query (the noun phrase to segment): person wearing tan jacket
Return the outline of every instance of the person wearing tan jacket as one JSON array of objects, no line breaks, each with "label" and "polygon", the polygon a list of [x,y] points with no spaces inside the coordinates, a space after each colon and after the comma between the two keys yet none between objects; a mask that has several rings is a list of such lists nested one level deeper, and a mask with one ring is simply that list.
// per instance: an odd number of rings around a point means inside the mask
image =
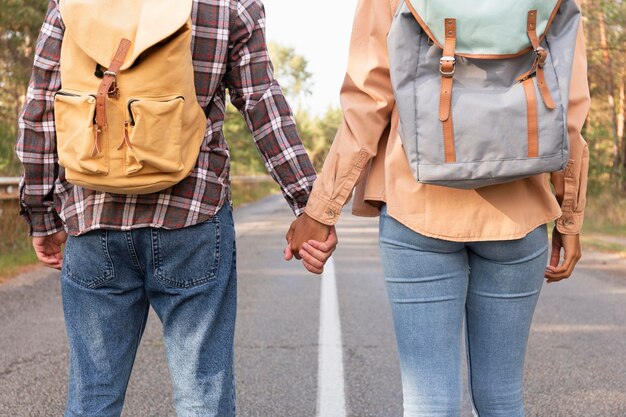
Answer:
[{"label": "person wearing tan jacket", "polygon": [[[344,118],[302,216],[293,223],[287,235],[286,259],[295,254],[311,272],[321,273],[330,248],[314,243],[324,240],[339,219],[342,208],[354,193],[353,213],[360,216],[380,216],[381,258],[394,320],[402,373],[405,416],[459,416],[461,404],[461,342],[464,319],[466,324],[471,391],[475,413],[481,417],[524,415],[522,384],[524,358],[533,312],[544,278],[551,283],[570,277],[581,254],[579,235],[583,222],[588,164],[588,149],[581,132],[590,104],[583,33],[579,26],[571,84],[567,118],[571,158],[564,171],[538,175],[508,183],[467,190],[428,185],[417,182],[412,175],[398,132],[399,118],[390,79],[387,39],[398,0],[359,0],[354,21],[347,71],[341,92],[341,102]],[[549,255],[546,223],[555,221]]]}]

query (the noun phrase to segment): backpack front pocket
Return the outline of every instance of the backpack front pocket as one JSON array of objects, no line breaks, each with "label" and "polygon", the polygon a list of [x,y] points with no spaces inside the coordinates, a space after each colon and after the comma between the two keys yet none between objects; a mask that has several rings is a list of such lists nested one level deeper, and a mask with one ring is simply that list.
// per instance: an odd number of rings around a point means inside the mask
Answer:
[{"label": "backpack front pocket", "polygon": [[[108,171],[108,133],[106,129],[97,134],[97,125],[95,124],[96,100],[94,95],[81,95],[60,91],[55,95],[54,106],[56,135],[57,133],[57,150],[60,165],[68,169],[81,173],[106,175]],[[95,144],[97,139],[99,143]]]},{"label": "backpack front pocket", "polygon": [[181,95],[172,98],[156,99],[131,99],[128,103],[128,111],[129,117],[126,123],[126,133],[125,175],[130,176],[157,173],[172,173],[181,172],[184,168],[182,157],[182,123],[184,99]]}]

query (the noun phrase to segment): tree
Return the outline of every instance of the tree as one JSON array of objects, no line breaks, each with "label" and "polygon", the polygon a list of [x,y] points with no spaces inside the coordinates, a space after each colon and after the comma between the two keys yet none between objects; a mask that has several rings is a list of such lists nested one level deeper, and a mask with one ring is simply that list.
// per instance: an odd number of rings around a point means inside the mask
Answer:
[{"label": "tree", "polygon": [[314,165],[316,171],[320,172],[324,161],[329,150],[338,128],[342,121],[343,116],[341,110],[337,108],[330,107],[322,116],[316,117],[311,117],[307,112],[297,112],[296,118],[300,135],[308,154]]},{"label": "tree", "polygon": [[590,86],[593,99],[585,134],[590,146],[591,165],[590,172],[591,191],[595,192],[603,188],[607,184],[612,183],[614,191],[620,189],[626,193],[626,141],[624,135],[624,114],[625,110],[624,95],[626,76],[626,36],[623,31],[626,24],[626,2],[619,0],[584,0],[583,5],[583,13],[586,36]]},{"label": "tree", "polygon": [[282,46],[274,42],[269,42],[268,47],[274,68],[276,78],[280,83],[283,90],[291,102],[295,102],[299,107],[301,99],[308,97],[311,93],[312,82],[311,81],[312,74],[308,70],[308,61],[302,56],[296,53],[295,48]]},{"label": "tree", "polygon": [[18,170],[19,165],[13,152],[16,133],[16,121],[24,101],[27,86],[31,71],[36,39],[48,5],[48,0],[0,0],[0,53],[0,174],[15,174]]}]

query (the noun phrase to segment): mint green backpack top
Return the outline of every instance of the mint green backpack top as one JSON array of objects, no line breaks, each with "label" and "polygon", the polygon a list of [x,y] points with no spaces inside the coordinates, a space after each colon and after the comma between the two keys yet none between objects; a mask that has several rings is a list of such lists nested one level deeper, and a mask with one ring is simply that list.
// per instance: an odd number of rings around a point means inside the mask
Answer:
[{"label": "mint green backpack top", "polygon": [[571,73],[581,11],[573,0],[405,0],[397,10],[388,38],[391,79],[400,116],[400,135],[410,165],[416,179],[421,182],[459,188],[474,188],[511,181],[542,173],[562,170],[569,160],[569,143],[567,129],[567,110]]}]

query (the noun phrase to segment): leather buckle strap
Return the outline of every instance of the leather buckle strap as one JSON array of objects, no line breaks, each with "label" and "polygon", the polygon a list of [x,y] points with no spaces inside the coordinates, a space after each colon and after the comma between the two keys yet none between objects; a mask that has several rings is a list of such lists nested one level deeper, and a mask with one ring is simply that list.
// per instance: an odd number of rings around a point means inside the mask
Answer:
[{"label": "leather buckle strap", "polygon": [[556,106],[546,82],[545,78],[544,67],[549,54],[540,44],[537,34],[537,10],[532,10],[528,12],[527,21],[527,33],[536,54],[533,64],[530,70],[518,78],[518,81],[523,82],[534,74],[536,74],[538,87],[545,105],[548,109],[552,110],[556,108]]},{"label": "leather buckle strap", "polygon": [[528,146],[528,158],[536,158],[539,156],[538,131],[538,118],[537,101],[534,84],[530,78],[528,78],[522,82],[524,89],[527,106],[527,124]]},{"label": "leather buckle strap", "polygon": [[109,97],[118,98],[118,94],[119,90],[117,86],[117,75],[115,72],[111,71],[105,71],[102,76],[108,76],[113,77],[113,81],[112,81],[107,93]]},{"label": "leather buckle strap", "polygon": [[440,101],[439,118],[442,123],[445,159],[445,163],[451,163],[456,161],[453,124],[451,110],[451,101],[453,82],[453,77],[455,73],[456,67],[455,48],[456,50],[456,20],[451,18],[444,19],[445,37],[444,47],[439,69],[441,76]]},{"label": "leather buckle strap", "polygon": [[439,70],[441,75],[445,77],[453,77],[456,67],[456,58],[453,56],[443,56],[440,60]]},{"label": "leather buckle strap", "polygon": [[112,61],[107,70],[103,74],[103,78],[97,92],[96,99],[96,135],[93,153],[94,156],[100,153],[100,135],[106,128],[107,123],[106,114],[106,101],[108,97],[117,98],[118,94],[117,75],[131,46],[131,41],[127,39],[122,39],[114,56]]},{"label": "leather buckle strap", "polygon": [[539,47],[535,49],[536,57],[536,61],[538,68],[543,68],[545,65],[548,55],[548,53],[543,47],[539,46]]}]

